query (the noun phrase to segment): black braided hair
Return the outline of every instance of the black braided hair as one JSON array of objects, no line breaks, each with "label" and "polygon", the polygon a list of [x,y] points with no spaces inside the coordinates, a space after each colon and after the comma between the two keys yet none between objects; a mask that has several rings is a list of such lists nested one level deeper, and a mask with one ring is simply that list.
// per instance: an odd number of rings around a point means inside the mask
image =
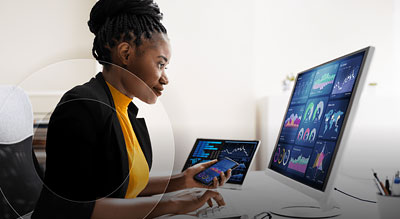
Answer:
[{"label": "black braided hair", "polygon": [[152,33],[156,32],[161,33],[167,33],[166,28],[161,23],[163,16],[157,4],[152,1],[154,0],[99,0],[92,9],[90,13],[90,19],[88,23],[89,28],[92,33],[96,35],[93,43],[92,54],[103,66],[108,66],[107,62],[112,64],[111,56],[111,52],[109,48],[113,48],[118,42],[122,41],[129,42],[132,40],[138,48],[142,43],[142,38],[151,39]]}]

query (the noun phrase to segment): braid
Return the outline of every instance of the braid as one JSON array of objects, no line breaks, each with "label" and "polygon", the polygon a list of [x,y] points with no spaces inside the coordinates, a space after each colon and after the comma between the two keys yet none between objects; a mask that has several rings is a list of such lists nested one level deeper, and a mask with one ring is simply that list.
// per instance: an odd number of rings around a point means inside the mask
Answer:
[{"label": "braid", "polygon": [[95,38],[93,42],[92,54],[95,59],[105,66],[112,62],[110,49],[116,46],[117,43],[121,41],[128,42],[132,41],[138,48],[142,43],[142,37],[149,40],[154,32],[167,34],[167,30],[161,23],[163,16],[157,4],[152,1],[154,0],[99,0],[94,6],[91,11],[88,23],[90,31],[95,34]]}]

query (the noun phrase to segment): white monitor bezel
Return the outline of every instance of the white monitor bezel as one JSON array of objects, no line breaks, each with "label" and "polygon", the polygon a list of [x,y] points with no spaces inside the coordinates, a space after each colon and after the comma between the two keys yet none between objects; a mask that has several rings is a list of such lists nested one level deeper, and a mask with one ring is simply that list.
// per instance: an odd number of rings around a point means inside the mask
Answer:
[{"label": "white monitor bezel", "polygon": [[[316,189],[270,169],[271,165],[272,154],[265,170],[265,174],[280,182],[316,200],[322,208],[329,208],[330,202],[329,198],[334,185],[339,168],[345,145],[349,142],[349,138],[352,128],[354,118],[357,113],[359,100],[364,87],[373,52],[374,52],[374,47],[371,46],[364,48],[329,61],[301,72],[299,74],[340,59],[365,51],[365,55],[360,70],[357,88],[353,92],[350,103],[351,109],[347,113],[347,119],[346,126],[343,126],[342,136],[337,142],[337,147],[338,147],[335,159],[332,165],[330,175],[323,191]],[[273,151],[275,151],[280,138],[280,133],[282,129],[286,114],[283,119],[283,120]],[[294,86],[286,109],[286,113],[288,111],[293,94],[295,86]]]}]

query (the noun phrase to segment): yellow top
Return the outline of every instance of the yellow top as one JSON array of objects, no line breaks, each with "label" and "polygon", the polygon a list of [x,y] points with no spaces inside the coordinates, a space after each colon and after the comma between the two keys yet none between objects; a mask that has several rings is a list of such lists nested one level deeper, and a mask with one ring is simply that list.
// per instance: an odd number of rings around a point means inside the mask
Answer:
[{"label": "yellow top", "polygon": [[149,178],[149,171],[148,164],[142,151],[133,129],[128,116],[128,106],[132,99],[128,97],[119,91],[110,84],[106,82],[111,92],[114,102],[117,114],[121,128],[123,133],[127,151],[130,169],[129,176],[129,183],[125,198],[135,198],[146,186],[148,182]]}]

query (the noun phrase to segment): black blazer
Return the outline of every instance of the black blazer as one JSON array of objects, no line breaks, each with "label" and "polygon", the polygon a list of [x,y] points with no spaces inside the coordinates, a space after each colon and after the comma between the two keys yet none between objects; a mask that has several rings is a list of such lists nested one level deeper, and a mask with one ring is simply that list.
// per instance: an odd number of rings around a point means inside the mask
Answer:
[{"label": "black blazer", "polygon": [[[99,73],[87,83],[73,88],[64,95],[51,116],[48,127],[46,147],[46,169],[43,188],[32,218],[90,218],[95,204],[95,200],[103,197],[124,198],[129,184],[129,168],[127,152],[122,130],[116,113],[113,98],[101,73]],[[152,162],[152,153],[150,140],[144,118],[136,118],[139,109],[131,102],[128,107],[128,115],[150,169]]]}]

